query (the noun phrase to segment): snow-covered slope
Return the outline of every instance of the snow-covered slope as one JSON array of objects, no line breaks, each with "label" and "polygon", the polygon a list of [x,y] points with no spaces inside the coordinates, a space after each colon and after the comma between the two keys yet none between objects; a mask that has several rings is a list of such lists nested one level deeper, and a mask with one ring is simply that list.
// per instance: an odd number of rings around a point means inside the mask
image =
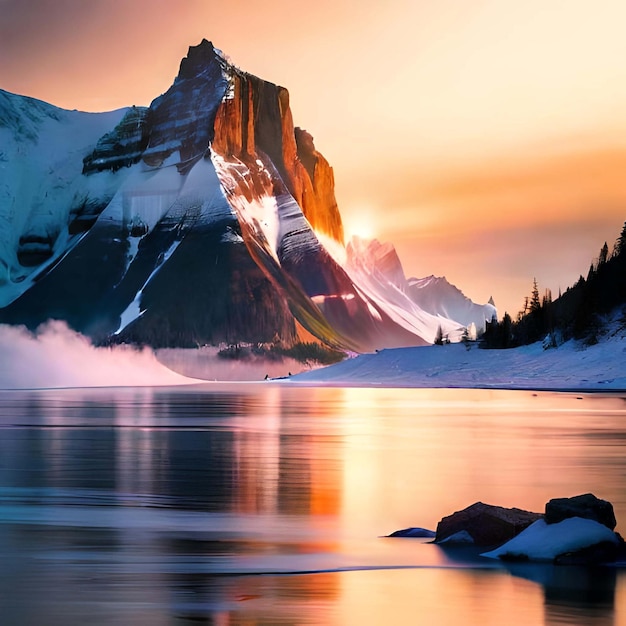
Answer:
[{"label": "snow-covered slope", "polygon": [[30,286],[33,272],[53,263],[71,247],[109,201],[119,184],[123,173],[116,175],[109,172],[87,179],[81,175],[84,157],[94,148],[99,138],[121,120],[126,110],[97,114],[63,110],[43,102],[0,90],[0,306],[7,305]]},{"label": "snow-covered slope", "polygon": [[586,347],[572,340],[556,348],[544,350],[541,343],[507,350],[483,350],[474,345],[469,350],[462,344],[383,350],[378,353],[362,355],[335,365],[292,377],[289,382],[345,386],[371,386],[440,388],[445,387],[480,388],[602,390],[626,390],[626,331],[614,323],[596,345]]},{"label": "snow-covered slope", "polygon": [[444,278],[406,279],[400,260],[392,244],[353,237],[346,249],[346,269],[352,280],[374,300],[385,304],[393,317],[417,334],[428,339],[429,344],[434,342],[439,326],[444,335],[452,342],[460,341],[466,329],[474,339],[477,332],[484,332],[486,321],[490,321],[497,312],[492,304],[476,305],[458,289]]},{"label": "snow-covered slope", "polygon": [[451,299],[465,298],[459,293],[433,296],[430,311],[414,298],[392,246],[369,245],[344,250],[341,218],[335,200],[333,170],[314,146],[312,136],[293,125],[287,90],[237,69],[205,39],[190,49],[172,86],[146,109],[134,107],[107,114],[87,114],[62,110],[34,100],[0,92],[0,322],[35,327],[54,317],[100,341],[146,343],[156,347],[248,342],[289,344],[314,337],[330,345],[360,353],[388,347],[424,345],[433,341],[440,325],[453,341],[473,319]]}]

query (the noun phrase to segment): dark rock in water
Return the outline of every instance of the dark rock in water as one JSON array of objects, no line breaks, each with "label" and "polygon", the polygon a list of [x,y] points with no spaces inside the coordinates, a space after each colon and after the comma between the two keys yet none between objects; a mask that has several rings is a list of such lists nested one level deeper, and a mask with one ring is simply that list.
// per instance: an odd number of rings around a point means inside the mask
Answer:
[{"label": "dark rock in water", "polygon": [[616,526],[616,520],[612,504],[605,500],[600,499],[590,493],[588,493],[569,498],[558,498],[550,500],[546,505],[545,512],[545,517],[546,523],[551,524],[560,522],[568,518],[577,517],[594,520],[604,525],[613,531]]},{"label": "dark rock in water", "polygon": [[467,536],[468,534],[476,546],[494,546],[499,545],[513,538],[532,523],[541,518],[541,514],[514,508],[506,508],[477,502],[463,510],[443,518],[438,524],[436,534],[435,543],[440,543],[446,540],[450,543],[454,542],[454,534],[464,539],[463,543],[468,543]]},{"label": "dark rock in water", "polygon": [[609,541],[605,541],[583,548],[579,550],[558,555],[554,560],[554,563],[560,565],[590,565],[615,562],[623,552],[623,545],[614,543]]},{"label": "dark rock in water", "polygon": [[421,538],[434,538],[436,534],[434,531],[422,528],[416,527],[407,528],[395,531],[387,537],[398,537]]}]

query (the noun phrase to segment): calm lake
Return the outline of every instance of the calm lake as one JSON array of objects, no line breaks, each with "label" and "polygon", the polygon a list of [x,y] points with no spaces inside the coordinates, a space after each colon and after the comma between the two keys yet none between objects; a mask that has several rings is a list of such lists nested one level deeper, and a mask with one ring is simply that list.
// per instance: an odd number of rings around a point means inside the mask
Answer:
[{"label": "calm lake", "polygon": [[449,552],[419,539],[390,539],[381,536],[410,525],[434,529],[440,518],[477,501],[541,511],[548,499],[591,492],[614,503],[619,532],[626,529],[626,399],[615,395],[469,390],[319,388],[263,384],[206,385],[188,387],[57,390],[0,392],[0,623],[4,625],[160,625],[193,624],[447,625],[626,624],[626,569],[503,565],[466,550]]}]

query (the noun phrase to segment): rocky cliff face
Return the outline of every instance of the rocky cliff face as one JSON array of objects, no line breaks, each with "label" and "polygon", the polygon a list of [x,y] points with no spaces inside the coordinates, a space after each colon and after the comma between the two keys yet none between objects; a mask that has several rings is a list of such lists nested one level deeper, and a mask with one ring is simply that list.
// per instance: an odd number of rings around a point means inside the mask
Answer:
[{"label": "rocky cliff face", "polygon": [[147,147],[149,139],[148,108],[134,106],[129,109],[115,129],[99,139],[94,150],[83,161],[83,174],[89,174],[106,170],[116,171],[122,167],[128,167],[138,162]]},{"label": "rocky cliff face", "polygon": [[203,157],[214,136],[214,122],[218,103],[222,100],[227,88],[227,83],[223,70],[225,63],[215,50],[210,42],[203,40],[202,44],[190,48],[187,56],[181,61],[179,73],[170,89],[151,103],[148,116],[149,130],[149,140],[148,145],[142,156],[145,163],[152,167],[161,166],[169,156],[177,152],[176,163],[181,171],[188,170],[194,162]]},{"label": "rocky cliff face", "polygon": [[289,95],[286,89],[230,67],[226,69],[230,83],[229,92],[218,109],[215,121],[215,135],[212,145],[214,151],[227,159],[235,157],[246,164],[254,163],[259,156],[266,155],[276,168],[288,190],[300,207],[313,228],[343,243],[343,226],[334,194],[334,179],[332,169],[322,155],[315,149],[311,135],[294,126],[289,103]]},{"label": "rocky cliff face", "polygon": [[315,230],[329,235],[343,244],[344,234],[339,211],[334,192],[334,171],[324,156],[315,149],[312,136],[306,131],[296,126],[295,133],[297,152],[300,162],[305,168],[312,183],[314,198],[303,199],[301,205],[307,217],[311,222]]},{"label": "rocky cliff face", "polygon": [[83,173],[88,174],[98,171],[109,170],[115,171],[123,166],[129,166],[141,160],[148,166],[154,168],[161,166],[174,154],[174,162],[181,171],[188,171],[193,163],[204,156],[209,144],[214,139],[214,121],[218,105],[224,96],[228,85],[224,72],[228,64],[215,51],[211,43],[204,39],[201,44],[190,48],[187,56],[181,62],[179,72],[173,84],[165,93],[154,100],[148,109],[132,107],[113,131],[104,135],[98,142],[93,152],[84,159]]}]

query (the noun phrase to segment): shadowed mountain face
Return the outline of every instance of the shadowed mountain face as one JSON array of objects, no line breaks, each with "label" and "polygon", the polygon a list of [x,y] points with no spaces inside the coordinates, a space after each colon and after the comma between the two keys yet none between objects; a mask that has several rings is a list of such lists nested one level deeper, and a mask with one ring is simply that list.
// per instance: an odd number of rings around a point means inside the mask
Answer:
[{"label": "shadowed mountain face", "polygon": [[363,260],[368,248],[361,249],[359,262],[346,263],[341,217],[335,200],[333,170],[315,147],[311,135],[293,125],[287,90],[238,70],[205,39],[197,46],[191,47],[172,86],[147,108],[134,107],[105,115],[64,111],[31,99],[0,92],[0,137],[4,148],[0,160],[0,204],[0,323],[23,324],[33,328],[50,318],[67,320],[69,325],[99,341],[119,341],[178,347],[240,342],[292,344],[310,333],[331,346],[359,351],[432,342],[439,324],[449,333],[459,332],[466,322],[441,316],[446,307],[419,308],[405,283],[397,284],[403,269],[395,267],[395,277]]}]

